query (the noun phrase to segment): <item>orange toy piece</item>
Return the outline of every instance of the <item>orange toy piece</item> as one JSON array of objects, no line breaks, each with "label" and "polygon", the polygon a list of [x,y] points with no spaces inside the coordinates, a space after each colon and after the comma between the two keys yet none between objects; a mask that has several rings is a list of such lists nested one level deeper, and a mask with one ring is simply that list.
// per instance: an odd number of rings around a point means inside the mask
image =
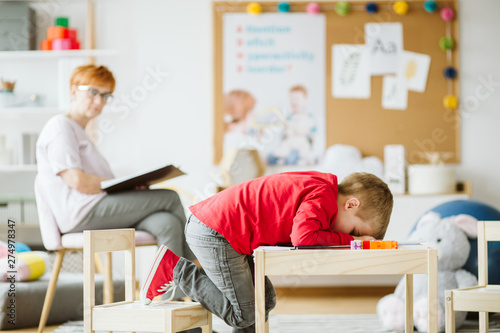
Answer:
[{"label": "orange toy piece", "polygon": [[68,38],[68,29],[64,27],[58,26],[49,26],[47,30],[47,40],[51,41],[55,39],[66,38]]},{"label": "orange toy piece", "polygon": [[398,249],[398,242],[396,241],[382,241],[383,247],[385,249]]},{"label": "orange toy piece", "polygon": [[362,250],[377,249],[398,249],[398,242],[396,241],[388,241],[390,240],[384,241],[382,240],[368,241],[352,240],[350,246],[351,250],[357,250],[364,249]]},{"label": "orange toy piece", "polygon": [[52,50],[52,41],[47,40],[43,40],[41,44],[41,50],[46,51]]}]

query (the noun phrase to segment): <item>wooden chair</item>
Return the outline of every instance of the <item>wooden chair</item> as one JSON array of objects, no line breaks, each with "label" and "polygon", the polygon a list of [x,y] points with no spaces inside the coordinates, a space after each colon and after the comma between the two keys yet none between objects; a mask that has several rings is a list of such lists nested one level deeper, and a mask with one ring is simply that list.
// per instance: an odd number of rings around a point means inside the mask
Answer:
[{"label": "wooden chair", "polygon": [[479,331],[482,333],[487,333],[489,328],[488,319],[488,312],[500,312],[500,285],[488,285],[488,241],[500,241],[500,221],[478,221],[478,286],[468,288],[449,290],[445,291],[446,315],[446,321],[445,325],[447,333],[451,332],[455,332],[455,311],[470,311],[479,312]]},{"label": "wooden chair", "polygon": [[[84,231],[84,332],[89,333],[99,330],[106,331],[161,332],[172,333],[202,326],[203,333],[211,333],[211,313],[195,302],[168,302],[154,301],[149,306],[134,300],[135,294],[135,252],[134,229],[115,229],[107,230]],[[103,252],[115,252],[117,251],[125,251],[125,301],[95,306],[95,254]]]},{"label": "wooden chair", "polygon": [[[43,306],[38,328],[38,333],[42,333],[47,322],[55,293],[58,279],[64,258],[66,253],[74,251],[83,251],[84,238],[82,232],[77,233],[61,234],[55,219],[49,207],[40,191],[39,184],[35,179],[35,193],[41,234],[44,247],[50,251],[57,251]],[[105,255],[105,262],[103,266],[98,261],[97,264],[101,267],[100,272],[104,274],[104,303],[110,303],[113,299],[113,284],[111,266],[111,253]],[[138,231],[136,234],[136,245],[149,246],[157,244],[155,237],[146,232]]]}]

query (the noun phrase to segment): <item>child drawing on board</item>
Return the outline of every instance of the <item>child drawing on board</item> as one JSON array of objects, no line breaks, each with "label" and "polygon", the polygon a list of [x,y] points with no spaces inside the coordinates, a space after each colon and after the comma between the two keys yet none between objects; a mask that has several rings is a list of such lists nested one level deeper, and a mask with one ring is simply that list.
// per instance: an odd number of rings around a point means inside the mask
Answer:
[{"label": "child drawing on board", "polygon": [[301,85],[297,85],[290,88],[289,95],[290,99],[291,113],[286,117],[285,130],[283,138],[276,149],[268,156],[268,164],[282,164],[305,165],[314,164],[316,160],[313,149],[314,136],[316,129],[315,121],[313,115],[307,111],[307,89]]},{"label": "child drawing on board", "polygon": [[248,131],[249,126],[248,123],[248,119],[255,105],[256,101],[252,94],[244,90],[233,90],[224,95],[224,117],[225,129],[223,145],[223,151],[225,152],[232,148],[242,148],[249,145],[250,138]]}]

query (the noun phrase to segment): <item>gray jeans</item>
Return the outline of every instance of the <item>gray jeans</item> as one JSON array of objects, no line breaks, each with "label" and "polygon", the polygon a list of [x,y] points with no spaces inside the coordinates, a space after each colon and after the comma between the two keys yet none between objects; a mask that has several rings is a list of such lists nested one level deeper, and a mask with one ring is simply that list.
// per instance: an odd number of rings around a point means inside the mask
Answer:
[{"label": "gray jeans", "polygon": [[155,190],[141,190],[121,192],[110,194],[106,196],[96,204],[82,222],[69,232],[80,232],[84,230],[107,229],[128,228],[132,227],[138,230],[146,231],[154,236],[159,244],[164,244],[177,254],[194,261],[195,257],[186,242],[184,232],[186,220],[184,210],[179,197],[175,191],[162,189]]},{"label": "gray jeans", "polygon": [[[174,280],[186,295],[199,302],[208,310],[222,319],[233,328],[233,332],[255,332],[254,268],[253,257],[237,253],[224,237],[198,220],[195,216],[191,215],[188,220],[186,227],[186,237],[187,241],[203,268],[203,273],[190,261],[181,258],[174,269]],[[269,279],[266,277],[265,286],[266,319],[271,310],[276,306],[276,293]]]}]

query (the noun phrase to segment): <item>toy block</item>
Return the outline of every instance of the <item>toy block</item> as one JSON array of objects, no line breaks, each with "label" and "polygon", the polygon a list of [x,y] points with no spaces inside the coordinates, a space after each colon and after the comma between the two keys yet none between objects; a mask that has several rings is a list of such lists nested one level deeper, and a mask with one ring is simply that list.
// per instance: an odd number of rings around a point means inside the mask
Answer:
[{"label": "toy block", "polygon": [[366,250],[369,249],[370,249],[370,241],[363,241],[362,244],[362,248]]},{"label": "toy block", "polygon": [[71,49],[80,49],[80,42],[76,40],[71,39],[72,42]]},{"label": "toy block", "polygon": [[52,41],[48,40],[43,40],[41,43],[41,50],[46,51],[51,50],[52,48]]},{"label": "toy block", "polygon": [[382,241],[370,241],[370,249],[383,249],[382,245]]},{"label": "toy block", "polygon": [[68,29],[60,26],[52,26],[47,28],[47,39],[50,40],[65,38],[69,37],[68,36]]},{"label": "toy block", "polygon": [[396,241],[382,241],[382,243],[383,247],[381,248],[388,249],[398,249],[398,242]]},{"label": "toy block", "polygon": [[72,39],[76,41],[77,39],[77,30],[73,28],[68,28],[67,31],[68,31],[67,34],[68,32],[67,38],[68,38]]},{"label": "toy block", "polygon": [[52,42],[52,50],[67,50],[71,49],[72,45],[72,40],[68,38],[57,38],[59,39],[54,39]]},{"label": "toy block", "polygon": [[363,249],[362,245],[362,241],[358,240],[352,240],[350,246],[351,244],[351,250],[359,250]]},{"label": "toy block", "polygon": [[67,27],[65,28],[69,27],[69,19],[66,17],[57,17],[55,21],[55,24],[56,26]]}]

